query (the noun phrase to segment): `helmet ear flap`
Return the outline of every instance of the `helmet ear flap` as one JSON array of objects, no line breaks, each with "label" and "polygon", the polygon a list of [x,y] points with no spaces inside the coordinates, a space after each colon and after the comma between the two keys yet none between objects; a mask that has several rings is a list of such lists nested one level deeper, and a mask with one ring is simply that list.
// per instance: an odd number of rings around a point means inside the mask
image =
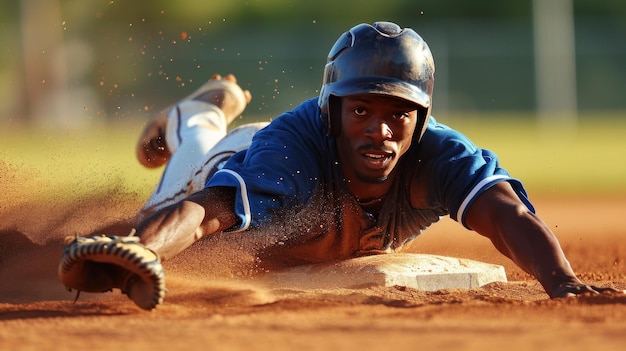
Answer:
[{"label": "helmet ear flap", "polygon": [[334,137],[338,136],[341,130],[341,98],[332,94],[328,96],[328,110],[326,118],[328,126],[328,130],[327,135],[330,137]]},{"label": "helmet ear flap", "polygon": [[418,108],[417,113],[417,122],[413,137],[412,143],[419,143],[424,133],[428,123],[430,112],[430,108]]}]

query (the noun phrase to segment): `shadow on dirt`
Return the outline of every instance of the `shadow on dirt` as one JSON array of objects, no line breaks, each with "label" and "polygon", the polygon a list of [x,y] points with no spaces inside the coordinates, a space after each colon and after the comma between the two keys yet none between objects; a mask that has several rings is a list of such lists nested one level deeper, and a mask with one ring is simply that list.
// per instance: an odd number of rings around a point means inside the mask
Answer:
[{"label": "shadow on dirt", "polygon": [[[67,292],[60,282],[57,276],[57,269],[63,249],[63,237],[54,237],[41,244],[35,242],[27,235],[16,230],[1,230],[0,235],[0,303],[29,303],[38,301],[63,300],[72,299],[73,294]],[[128,233],[132,226],[129,221],[105,226],[82,235],[90,235],[104,233]]]}]

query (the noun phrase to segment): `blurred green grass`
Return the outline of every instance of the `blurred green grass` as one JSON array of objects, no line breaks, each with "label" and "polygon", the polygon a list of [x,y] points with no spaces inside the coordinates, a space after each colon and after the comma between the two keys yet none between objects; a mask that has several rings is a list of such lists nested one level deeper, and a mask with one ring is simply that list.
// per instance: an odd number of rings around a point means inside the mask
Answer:
[{"label": "blurred green grass", "polygon": [[626,130],[626,117],[618,114],[581,115],[575,126],[557,122],[541,124],[530,118],[517,116],[503,118],[497,115],[491,115],[480,119],[470,116],[453,120],[450,124],[470,137],[479,146],[494,151],[499,157],[502,166],[514,176],[522,181],[531,194],[548,195],[554,194],[591,195],[605,195],[626,194],[626,138],[623,134]]},{"label": "blurred green grass", "polygon": [[33,191],[42,196],[59,198],[59,192],[63,192],[69,198],[76,198],[87,195],[109,191],[135,192],[139,196],[147,197],[158,180],[161,171],[145,169],[135,159],[135,143],[143,125],[142,121],[133,122],[109,124],[86,130],[29,130],[19,129],[9,130],[5,128],[0,134],[0,160],[7,164],[12,171],[37,180],[32,182]]},{"label": "blurred green grass", "polygon": [[[515,177],[523,181],[531,195],[562,195],[569,194],[592,195],[626,194],[626,157],[622,154],[626,148],[626,120],[620,116],[586,116],[580,120],[575,128],[563,128],[558,125],[540,127],[530,119],[517,116],[505,118],[496,115],[484,117],[466,116],[448,120],[439,120],[465,133],[478,145],[492,150],[500,157],[502,165]],[[0,159],[14,172],[26,174],[38,180],[32,184],[16,184],[16,186],[33,186],[33,191],[46,196],[66,196],[70,199],[86,195],[114,190],[135,193],[141,197],[147,197],[158,180],[161,169],[153,170],[145,169],[136,161],[134,153],[136,139],[144,122],[133,121],[105,125],[87,130],[63,131],[14,129],[5,127],[0,132]]]}]

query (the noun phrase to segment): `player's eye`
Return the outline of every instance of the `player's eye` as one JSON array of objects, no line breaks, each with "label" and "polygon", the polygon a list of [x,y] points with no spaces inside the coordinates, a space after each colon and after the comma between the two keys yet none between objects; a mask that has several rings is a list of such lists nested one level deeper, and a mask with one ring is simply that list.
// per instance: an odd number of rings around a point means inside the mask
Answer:
[{"label": "player's eye", "polygon": [[368,113],[367,112],[364,108],[360,107],[357,107],[353,109],[354,114],[358,116],[364,116]]},{"label": "player's eye", "polygon": [[399,119],[408,118],[409,116],[409,112],[397,112],[399,113],[394,113],[393,116],[394,119]]}]

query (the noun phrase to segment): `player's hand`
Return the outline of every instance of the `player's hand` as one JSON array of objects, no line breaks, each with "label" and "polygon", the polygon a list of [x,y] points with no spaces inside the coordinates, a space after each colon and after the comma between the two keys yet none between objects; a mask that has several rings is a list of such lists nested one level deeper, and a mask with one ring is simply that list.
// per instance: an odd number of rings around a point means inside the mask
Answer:
[{"label": "player's hand", "polygon": [[559,285],[550,295],[551,298],[573,297],[584,294],[626,294],[626,291],[608,287],[600,287],[579,283],[570,282]]}]

